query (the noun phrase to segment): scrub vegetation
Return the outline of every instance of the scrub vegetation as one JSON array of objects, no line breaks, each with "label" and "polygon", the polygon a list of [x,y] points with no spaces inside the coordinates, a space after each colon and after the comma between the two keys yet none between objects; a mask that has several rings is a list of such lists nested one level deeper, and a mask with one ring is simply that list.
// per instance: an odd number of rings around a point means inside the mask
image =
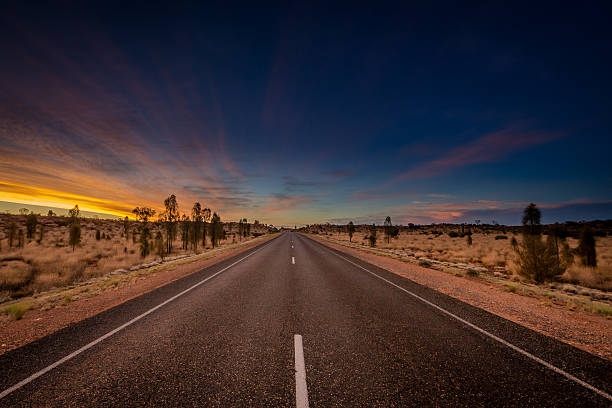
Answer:
[{"label": "scrub vegetation", "polygon": [[[463,275],[474,276],[478,273],[501,276],[513,281],[537,284],[573,284],[604,291],[612,291],[612,221],[596,221],[585,223],[568,222],[563,224],[541,225],[537,207],[527,208],[523,226],[507,226],[492,224],[445,224],[392,226],[389,218],[381,225],[312,225],[302,228],[303,232],[317,234],[351,246],[364,247],[404,256],[408,256],[421,266],[427,267],[436,264],[446,267],[459,266]],[[377,234],[385,238],[377,240]]]},{"label": "scrub vegetation", "polygon": [[[189,207],[187,214],[180,212],[175,196],[171,195],[165,202],[165,211],[155,220],[155,211],[149,208],[138,207],[133,210],[137,220],[82,218],[77,205],[70,211],[68,216],[42,215],[32,213],[23,208],[19,215],[0,214],[0,303],[20,298],[51,289],[66,286],[121,269],[152,262],[169,257],[202,253],[212,248],[246,240],[274,231],[273,227],[243,219],[238,222],[222,222],[220,216],[196,203]],[[27,309],[20,307],[2,311],[18,320]]]}]

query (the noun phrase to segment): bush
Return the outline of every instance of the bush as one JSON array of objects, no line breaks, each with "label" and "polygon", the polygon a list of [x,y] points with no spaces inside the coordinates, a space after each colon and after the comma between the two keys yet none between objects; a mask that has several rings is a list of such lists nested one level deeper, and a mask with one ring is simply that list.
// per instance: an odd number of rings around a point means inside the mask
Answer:
[{"label": "bush", "polygon": [[100,231],[98,230],[96,230],[95,237],[95,239],[99,241],[101,238]]},{"label": "bush", "polygon": [[509,238],[505,235],[497,235],[495,238],[495,240],[502,240],[507,239]]},{"label": "bush", "polygon": [[455,231],[452,231],[448,233],[448,236],[451,238],[457,238],[461,237],[461,233],[460,235],[459,233]]},{"label": "bush", "polygon": [[431,267],[432,265],[429,261],[421,260],[420,260],[418,264],[421,266],[426,267]]},{"label": "bush", "polygon": [[474,269],[468,269],[467,271],[467,275],[470,276],[475,277],[479,276],[479,271]]},{"label": "bush", "polygon": [[576,252],[581,259],[583,266],[596,267],[597,265],[595,241],[593,232],[588,226],[585,226],[582,231],[580,236],[579,245]]}]

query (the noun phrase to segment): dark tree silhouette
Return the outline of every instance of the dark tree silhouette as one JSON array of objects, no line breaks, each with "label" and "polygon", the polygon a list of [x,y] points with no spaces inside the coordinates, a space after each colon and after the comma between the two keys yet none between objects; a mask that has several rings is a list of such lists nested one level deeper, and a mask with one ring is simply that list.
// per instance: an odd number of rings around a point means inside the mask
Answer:
[{"label": "dark tree silhouette", "polygon": [[192,217],[193,227],[191,233],[191,237],[192,249],[197,252],[198,240],[199,242],[202,226],[202,221],[203,221],[201,204],[199,202],[195,202],[192,211]]},{"label": "dark tree silhouette", "polygon": [[376,235],[377,233],[375,224],[372,224],[370,231],[369,240],[371,248],[376,246],[377,237]]},{"label": "dark tree silhouette", "polygon": [[539,234],[541,229],[541,212],[534,203],[530,203],[524,210],[524,214],[522,219],[522,223],[526,228],[529,234]]},{"label": "dark tree silhouette", "polygon": [[385,240],[388,244],[390,241],[390,239],[392,231],[392,225],[390,216],[387,216],[384,222],[384,228]]},{"label": "dark tree silhouette", "polygon": [[585,225],[581,232],[579,242],[578,248],[575,250],[581,259],[582,264],[589,267],[597,267],[596,246],[595,238],[593,232],[589,227]]},{"label": "dark tree silhouette", "polygon": [[203,223],[202,236],[202,245],[205,249],[206,245],[207,225],[208,221],[210,221],[211,217],[211,210],[208,208],[204,208],[202,211],[202,219]]},{"label": "dark tree silhouette", "polygon": [[349,221],[347,228],[349,236],[349,241],[352,242],[352,238],[354,234],[355,230],[355,227],[353,221]]},{"label": "dark tree silhouette", "polygon": [[176,236],[177,231],[177,227],[176,225],[179,220],[179,209],[175,194],[171,194],[169,197],[164,200],[165,211],[162,217],[164,223],[166,228],[166,232],[167,246],[166,251],[169,255],[172,251],[173,242]]},{"label": "dark tree silhouette", "polygon": [[27,239],[31,239],[36,231],[37,223],[37,216],[35,213],[31,212],[26,217],[26,225]]},{"label": "dark tree silhouette", "polygon": [[211,244],[214,249],[218,245],[219,241],[223,236],[224,232],[223,225],[219,216],[215,212],[211,219],[210,228]]}]

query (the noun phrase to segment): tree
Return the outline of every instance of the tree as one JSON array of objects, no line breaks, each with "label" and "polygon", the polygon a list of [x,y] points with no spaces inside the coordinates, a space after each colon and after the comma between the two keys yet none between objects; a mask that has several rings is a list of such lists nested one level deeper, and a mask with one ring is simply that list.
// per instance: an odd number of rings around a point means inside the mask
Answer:
[{"label": "tree", "polygon": [[371,247],[375,247],[377,238],[376,235],[376,228],[375,224],[372,224],[370,231],[369,239],[370,245]]},{"label": "tree", "polygon": [[123,221],[124,234],[126,241],[128,240],[129,228],[129,220],[127,216],[126,215]]},{"label": "tree", "polygon": [[182,245],[182,249],[185,250],[187,249],[189,241],[189,236],[191,228],[189,218],[184,213],[180,218],[181,235]]},{"label": "tree", "polygon": [[98,229],[96,229],[95,238],[98,242],[99,241],[101,237],[100,232]]},{"label": "tree", "polygon": [[529,234],[539,234],[541,229],[541,212],[534,203],[530,203],[525,209],[523,214],[522,223],[527,229]]},{"label": "tree", "polygon": [[22,229],[19,229],[18,232],[18,246],[19,248],[23,248],[24,246],[24,234]]},{"label": "tree", "polygon": [[167,248],[167,252],[168,254],[172,252],[172,245],[175,238],[177,230],[176,225],[177,221],[179,221],[179,209],[175,194],[171,194],[169,197],[164,200],[165,211],[162,217],[166,228]]},{"label": "tree", "polygon": [[392,230],[392,225],[390,216],[387,216],[384,222],[384,227],[385,241],[388,243],[390,243],[391,232]]},{"label": "tree", "polygon": [[243,223],[243,219],[240,219],[238,223],[238,233],[240,240],[242,240],[244,229],[245,231],[245,227]]},{"label": "tree", "polygon": [[13,243],[16,237],[17,231],[17,226],[15,222],[11,221],[7,229],[7,234],[9,246],[9,248],[13,248]]},{"label": "tree", "polygon": [[597,267],[596,244],[594,235],[592,230],[586,224],[581,232],[579,242],[578,248],[575,250],[581,259],[582,265],[590,267]]},{"label": "tree", "polygon": [[26,208],[21,208],[18,210],[20,215],[27,215],[30,211]]},{"label": "tree", "polygon": [[56,216],[56,214],[51,210],[49,210],[47,216],[52,217],[52,216]]},{"label": "tree", "polygon": [[355,230],[355,227],[353,221],[349,221],[348,226],[347,224],[347,229],[349,236],[349,241],[352,242],[352,238],[354,234]]},{"label": "tree", "polygon": [[158,231],[155,237],[155,248],[158,255],[162,260],[163,261],[165,253],[165,247],[163,239],[163,237],[160,231]]},{"label": "tree", "polygon": [[[147,207],[137,207],[131,212],[135,214],[137,220],[141,222],[140,235],[140,253],[142,258],[144,258],[149,254],[150,250],[149,244],[150,232],[148,225],[149,219],[153,217],[156,211]],[[135,241],[136,237],[133,233],[133,240]]]},{"label": "tree", "polygon": [[[541,235],[541,227],[540,223],[541,215],[540,210],[532,203],[527,206],[524,212],[523,220],[524,229],[522,242],[519,244],[515,238],[512,239],[512,245],[518,256],[519,273],[527,278],[532,279],[539,283],[549,280],[563,273],[572,262],[568,246],[561,241],[560,238],[553,234],[549,234],[547,241],[543,241]],[[562,249],[560,254],[559,247]]]},{"label": "tree", "polygon": [[137,207],[132,210],[132,212],[135,216],[137,220],[143,223],[147,223],[151,217],[152,218],[155,215],[156,211],[150,208],[146,207]]},{"label": "tree", "polygon": [[71,224],[69,232],[69,243],[72,248],[74,253],[74,251],[76,246],[80,243],[81,237],[81,229],[80,225],[78,221],[76,221]]},{"label": "tree", "polygon": [[210,234],[211,244],[214,249],[217,246],[219,241],[223,236],[224,230],[220,218],[215,211],[211,219],[210,228]]},{"label": "tree", "polygon": [[43,240],[44,236],[44,224],[41,224],[40,226],[39,233],[39,237],[38,241],[39,245]]},{"label": "tree", "polygon": [[37,215],[32,212],[26,216],[26,223],[27,239],[31,239],[36,231],[37,223]]},{"label": "tree", "polygon": [[468,234],[466,240],[468,246],[471,246],[472,244],[473,243],[471,234]]},{"label": "tree", "polygon": [[191,237],[192,247],[197,252],[197,247],[200,236],[202,225],[202,210],[200,202],[195,202],[192,211],[192,217],[193,225]]},{"label": "tree", "polygon": [[80,213],[79,207],[80,206],[76,205],[71,209],[68,211],[70,219],[71,217],[72,222],[79,217]]},{"label": "tree", "polygon": [[211,210],[208,208],[204,208],[201,213],[202,217],[203,224],[202,233],[202,245],[205,249],[206,245],[207,226],[207,222],[211,219]]}]

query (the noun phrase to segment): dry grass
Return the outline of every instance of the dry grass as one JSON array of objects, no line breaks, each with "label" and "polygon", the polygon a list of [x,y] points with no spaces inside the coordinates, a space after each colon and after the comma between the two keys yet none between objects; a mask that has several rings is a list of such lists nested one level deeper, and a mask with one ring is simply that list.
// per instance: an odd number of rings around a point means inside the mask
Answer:
[{"label": "dry grass", "polygon": [[[432,234],[421,231],[415,232],[401,232],[397,239],[391,239],[389,243],[385,242],[383,234],[379,234],[376,247],[381,248],[407,251],[417,258],[425,258],[445,262],[472,264],[485,267],[492,271],[497,271],[511,275],[516,275],[515,254],[511,246],[512,234],[507,234],[508,239],[496,239],[497,234],[472,233],[472,246],[468,245],[465,237],[452,238],[446,234]],[[612,290],[612,237],[597,237],[596,242],[598,268],[589,268],[580,265],[577,258],[574,263],[560,279],[589,287],[608,291]],[[364,232],[359,232],[354,234],[352,242],[365,246],[369,245]],[[347,233],[333,233],[328,236],[339,241],[350,241]],[[579,245],[576,239],[569,238],[568,242],[571,248],[575,248]],[[514,237],[520,241],[520,235]],[[421,263],[428,263],[425,259]]]},{"label": "dry grass", "polygon": [[[139,244],[133,242],[131,232],[127,240],[123,235],[123,227],[120,221],[85,219],[81,219],[81,243],[73,250],[68,244],[69,227],[65,223],[65,219],[58,217],[39,217],[39,222],[45,223],[44,238],[39,242],[39,230],[34,238],[26,241],[23,248],[9,248],[8,241],[5,236],[0,235],[0,301],[27,296],[50,289],[69,285],[76,282],[104,275],[115,270],[160,259],[153,253],[144,259],[140,257]],[[6,227],[10,221],[16,221],[22,230],[24,217],[3,215],[0,221]],[[180,250],[181,242],[175,241],[172,255],[193,254],[191,250]],[[228,233],[228,238],[220,243],[223,246],[231,243],[238,239]],[[96,240],[96,230],[100,231],[107,239]],[[133,223],[130,228],[134,231],[137,226]],[[206,249],[200,247],[198,253]]]}]

